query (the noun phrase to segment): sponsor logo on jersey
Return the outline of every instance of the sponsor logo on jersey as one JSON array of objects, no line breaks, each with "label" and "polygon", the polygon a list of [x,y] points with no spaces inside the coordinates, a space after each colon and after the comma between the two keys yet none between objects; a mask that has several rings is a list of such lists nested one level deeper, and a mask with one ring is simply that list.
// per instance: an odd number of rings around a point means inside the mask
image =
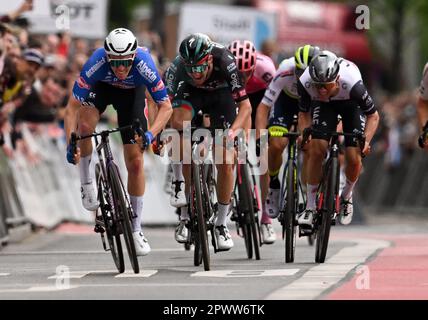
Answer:
[{"label": "sponsor logo on jersey", "polygon": [[306,81],[308,82],[305,82],[305,86],[308,90],[311,86],[311,85],[310,81]]},{"label": "sponsor logo on jersey", "polygon": [[156,77],[156,72],[151,69],[147,64],[146,62],[142,61],[137,65],[137,69],[142,76],[148,81],[151,83],[152,83],[156,80],[157,76]]},{"label": "sponsor logo on jersey", "polygon": [[88,70],[85,73],[87,77],[88,78],[89,78],[106,62],[106,59],[103,57],[102,59],[98,61]]},{"label": "sponsor logo on jersey", "polygon": [[342,86],[343,90],[347,90],[348,88],[348,84],[347,83],[343,83]]},{"label": "sponsor logo on jersey", "polygon": [[88,85],[83,77],[79,77],[76,82],[77,82],[77,84],[80,88],[84,89],[88,89],[89,91],[90,87],[89,85]]},{"label": "sponsor logo on jersey", "polygon": [[276,95],[276,91],[271,89],[269,89],[269,93],[273,96],[271,97],[275,97]]},{"label": "sponsor logo on jersey", "polygon": [[227,70],[230,72],[234,71],[237,67],[236,66],[235,62],[230,63],[227,67]]},{"label": "sponsor logo on jersey", "polygon": [[157,86],[152,87],[151,90],[153,92],[157,92],[163,90],[165,88],[164,84],[162,80],[158,80],[160,81],[155,85]]},{"label": "sponsor logo on jersey", "polygon": [[242,89],[236,92],[232,93],[233,99],[236,100],[247,95],[245,88]]},{"label": "sponsor logo on jersey", "polygon": [[231,90],[234,91],[235,89],[239,89],[241,87],[238,81],[238,78],[236,73],[232,73],[234,74],[231,74],[231,79],[232,79],[230,83],[232,86]]},{"label": "sponsor logo on jersey", "polygon": [[271,74],[268,72],[267,72],[263,74],[262,79],[267,83],[269,83],[272,79],[273,78],[272,74]]}]

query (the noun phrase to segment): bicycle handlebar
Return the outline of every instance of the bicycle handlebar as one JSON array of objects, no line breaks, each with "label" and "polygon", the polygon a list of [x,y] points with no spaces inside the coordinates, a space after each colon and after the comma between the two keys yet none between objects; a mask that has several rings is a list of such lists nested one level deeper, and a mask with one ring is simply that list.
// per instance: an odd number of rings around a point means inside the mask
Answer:
[{"label": "bicycle handlebar", "polygon": [[361,155],[364,159],[365,155],[364,156],[363,152],[365,145],[366,138],[364,133],[362,132],[353,133],[337,132],[335,131],[328,133],[318,130],[317,130],[310,127],[309,128],[305,128],[303,132],[303,138],[301,146],[302,149],[308,141],[309,137],[314,133],[318,133],[324,135],[328,135],[331,137],[338,137],[342,136],[347,137],[352,137],[357,138],[359,147],[361,151]]}]

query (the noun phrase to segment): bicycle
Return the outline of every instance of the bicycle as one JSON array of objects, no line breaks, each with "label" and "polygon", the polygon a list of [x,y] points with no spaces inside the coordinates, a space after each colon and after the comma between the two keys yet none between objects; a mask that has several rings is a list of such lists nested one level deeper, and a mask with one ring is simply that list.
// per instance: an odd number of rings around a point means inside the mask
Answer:
[{"label": "bicycle", "polygon": [[[134,273],[139,273],[139,267],[132,232],[132,220],[135,216],[121,178],[118,167],[114,161],[109,141],[109,136],[111,133],[129,130],[133,130],[141,136],[141,129],[137,120],[133,125],[97,132],[88,135],[80,136],[72,132],[70,142],[74,149],[77,147],[77,141],[90,138],[94,138],[99,161],[95,166],[95,173],[98,193],[97,197],[99,204],[96,214],[94,231],[100,234],[104,250],[111,252],[113,260],[119,272],[123,274],[125,267],[121,239],[120,235],[122,234],[124,238],[128,254]],[[108,248],[106,243],[104,233],[106,234],[108,244]],[[102,137],[99,143],[98,136]]]},{"label": "bicycle", "polygon": [[[235,221],[237,232],[239,236],[243,237],[246,249],[248,259],[253,259],[253,251],[256,260],[260,260],[260,253],[261,239],[258,213],[260,210],[260,203],[257,185],[256,183],[251,164],[248,159],[248,155],[246,152],[246,161],[243,163],[239,163],[235,166],[236,170],[236,178],[231,201],[232,205],[232,210],[231,221]],[[238,138],[238,146],[244,146],[246,150],[246,145],[242,138]],[[249,178],[251,174],[252,179]]]},{"label": "bicycle", "polygon": [[[365,136],[363,132],[353,133],[334,132],[330,132],[329,150],[329,154],[323,165],[323,172],[321,181],[318,187],[317,196],[317,213],[314,217],[314,226],[312,232],[314,235],[316,243],[315,245],[316,249],[315,260],[318,263],[324,263],[325,261],[328,245],[331,226],[336,224],[336,217],[339,210],[340,200],[339,193],[340,164],[338,159],[339,151],[339,136],[356,138],[361,151],[362,157],[365,157],[362,153],[365,143]],[[325,133],[311,128],[304,129],[302,147],[308,141],[309,137],[313,133],[319,133],[325,135]],[[298,229],[302,232],[300,228]]]},{"label": "bicycle", "polygon": [[[280,191],[280,196],[279,209],[280,213],[278,219],[282,226],[282,237],[285,238],[285,262],[287,263],[294,262],[296,240],[297,216],[305,207],[305,201],[302,186],[299,178],[298,157],[297,140],[300,135],[300,133],[296,131],[288,131],[288,132],[269,130],[269,135],[272,137],[287,137],[289,140],[287,147],[288,158],[283,171],[282,180]],[[293,124],[293,128],[296,128],[297,121]],[[302,194],[303,202],[300,201],[300,194]]]}]

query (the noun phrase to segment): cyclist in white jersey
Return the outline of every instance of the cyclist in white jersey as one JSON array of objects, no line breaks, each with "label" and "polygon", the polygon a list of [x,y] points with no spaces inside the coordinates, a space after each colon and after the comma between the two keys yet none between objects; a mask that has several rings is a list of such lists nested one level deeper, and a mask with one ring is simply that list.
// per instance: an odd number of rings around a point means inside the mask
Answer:
[{"label": "cyclist in white jersey", "polygon": [[428,129],[428,62],[424,67],[422,79],[420,85],[418,98],[417,103],[418,116],[419,122],[423,132],[419,140],[419,146],[423,148],[428,149],[428,144],[427,140],[425,136]]},{"label": "cyclist in white jersey", "polygon": [[[308,162],[307,175],[308,179],[307,192],[307,208],[299,217],[298,222],[302,229],[312,229],[313,223],[313,217],[316,212],[316,192],[322,176],[322,163],[328,148],[329,132],[336,131],[338,114],[342,117],[343,130],[345,133],[364,132],[366,138],[366,142],[362,153],[366,155],[370,153],[370,143],[378,126],[379,116],[373,101],[362,80],[358,67],[350,61],[337,57],[334,53],[327,51],[321,51],[312,61],[298,81],[298,91],[300,96],[299,109],[299,127],[300,131],[312,125],[317,132],[313,133],[308,148]],[[352,193],[362,168],[361,154],[355,138],[345,137],[345,153],[346,165],[345,169],[346,183],[340,197],[340,212],[339,221],[343,224],[350,224],[353,214]]]},{"label": "cyclist in white jersey", "polygon": [[[305,45],[297,49],[294,57],[289,58],[282,61],[279,66],[272,81],[266,91],[262,100],[257,109],[256,124],[256,128],[257,132],[268,127],[270,131],[276,131],[287,132],[290,128],[293,122],[294,117],[298,115],[298,105],[299,95],[297,89],[297,81],[309,64],[313,57],[320,52],[319,48],[309,45]],[[265,204],[268,215],[272,218],[276,218],[279,214],[279,209],[280,183],[278,177],[279,172],[283,161],[282,154],[288,143],[288,139],[271,137],[269,140],[268,159],[268,169],[270,180],[268,194]],[[303,183],[305,183],[304,174],[302,174]]]}]

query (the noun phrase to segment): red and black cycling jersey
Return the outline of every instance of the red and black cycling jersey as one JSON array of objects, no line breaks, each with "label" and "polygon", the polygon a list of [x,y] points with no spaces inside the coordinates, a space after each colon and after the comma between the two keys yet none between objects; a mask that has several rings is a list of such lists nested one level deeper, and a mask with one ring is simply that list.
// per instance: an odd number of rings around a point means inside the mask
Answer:
[{"label": "red and black cycling jersey", "polygon": [[172,99],[177,92],[180,82],[184,82],[199,89],[210,91],[212,91],[223,88],[229,88],[235,102],[239,102],[248,98],[246,91],[236,65],[234,55],[225,47],[214,42],[211,53],[213,60],[213,69],[208,79],[200,86],[196,86],[191,78],[187,73],[183,62],[180,56],[177,56],[168,68],[165,74],[165,78],[168,94]]}]

